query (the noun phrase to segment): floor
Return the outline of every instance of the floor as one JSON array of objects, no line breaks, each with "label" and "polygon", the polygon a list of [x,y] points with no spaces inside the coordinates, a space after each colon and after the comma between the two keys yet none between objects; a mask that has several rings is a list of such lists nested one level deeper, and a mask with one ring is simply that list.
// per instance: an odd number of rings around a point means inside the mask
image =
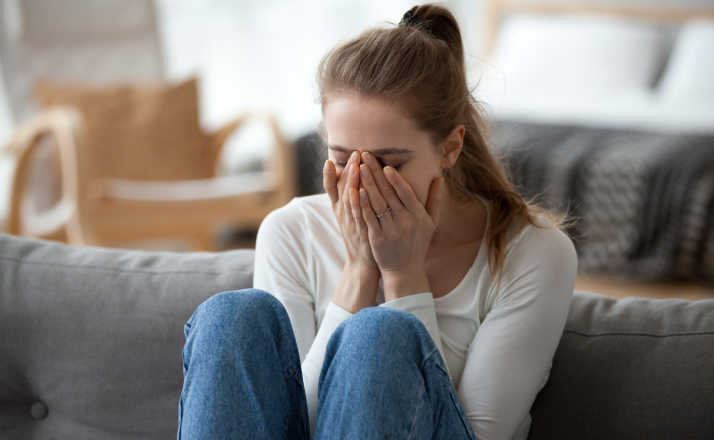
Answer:
[{"label": "floor", "polygon": [[714,285],[695,284],[687,283],[653,283],[639,282],[585,275],[581,275],[577,278],[575,286],[576,290],[583,290],[602,294],[618,298],[631,297],[668,298],[677,298],[693,300],[710,299],[714,299]]}]

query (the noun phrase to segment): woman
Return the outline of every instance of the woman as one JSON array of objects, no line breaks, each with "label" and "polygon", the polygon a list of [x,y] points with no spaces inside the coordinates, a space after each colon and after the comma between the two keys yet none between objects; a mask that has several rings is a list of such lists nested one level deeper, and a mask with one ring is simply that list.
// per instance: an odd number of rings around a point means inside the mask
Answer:
[{"label": "woman", "polygon": [[201,304],[188,320],[183,354],[185,379],[179,407],[179,438],[378,438],[497,439],[526,438],[530,426],[529,408],[547,379],[552,358],[564,326],[575,279],[577,260],[574,248],[554,217],[523,200],[509,182],[500,163],[492,156],[485,141],[482,117],[466,83],[461,36],[453,15],[442,6],[426,5],[410,8],[396,27],[370,30],[330,51],[320,62],[318,80],[323,116],[321,130],[330,151],[322,173],[326,193],[298,198],[269,214],[261,224],[256,243],[253,289],[220,292]]}]

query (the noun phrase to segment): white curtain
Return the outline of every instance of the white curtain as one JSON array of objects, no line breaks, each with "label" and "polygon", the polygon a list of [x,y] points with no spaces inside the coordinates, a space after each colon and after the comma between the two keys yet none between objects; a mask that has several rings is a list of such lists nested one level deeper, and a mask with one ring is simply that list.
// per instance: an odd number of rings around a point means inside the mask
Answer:
[{"label": "white curtain", "polygon": [[[160,30],[168,78],[178,80],[194,73],[201,78],[201,115],[203,125],[211,130],[247,109],[263,109],[274,113],[289,140],[314,128],[320,119],[320,109],[316,102],[317,92],[314,78],[319,60],[333,46],[356,35],[368,27],[398,22],[405,11],[416,3],[403,0],[303,0],[299,1],[273,0],[252,1],[244,0],[157,0]],[[465,42],[468,64],[478,63],[478,47],[485,0],[450,0],[443,3],[452,9],[459,21]],[[226,150],[226,170],[235,170],[261,159],[266,153],[265,145],[270,142],[264,130],[248,128],[240,131]],[[10,161],[0,157],[0,221],[4,217],[11,165]],[[12,128],[0,79],[0,143],[9,138]]]},{"label": "white curtain", "polygon": [[[307,0],[296,2],[269,0],[260,1],[206,0],[199,2],[188,0],[159,0],[160,21],[166,56],[166,64],[171,78],[181,78],[194,72],[201,76],[202,116],[204,125],[211,127],[226,121],[243,109],[264,108],[276,114],[287,135],[293,137],[313,128],[320,118],[320,110],[316,102],[317,92],[314,77],[318,63],[323,54],[340,41],[350,38],[370,26],[399,21],[403,13],[416,3],[402,0],[335,0],[331,1]],[[475,28],[483,1],[446,1],[446,5],[457,15],[466,41],[467,59],[474,61],[478,32]]]}]

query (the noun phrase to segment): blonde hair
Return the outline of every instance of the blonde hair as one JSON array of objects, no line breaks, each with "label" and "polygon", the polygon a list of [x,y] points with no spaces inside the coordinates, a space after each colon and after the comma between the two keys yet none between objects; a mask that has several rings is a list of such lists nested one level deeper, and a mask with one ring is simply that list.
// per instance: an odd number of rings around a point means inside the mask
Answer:
[{"label": "blonde hair", "polygon": [[[519,231],[528,224],[541,227],[536,220],[536,215],[546,215],[553,227],[563,229],[566,217],[553,214],[533,203],[526,201],[509,180],[503,165],[491,152],[486,141],[487,126],[480,107],[467,86],[462,40],[458,25],[452,13],[445,7],[433,3],[412,7],[398,26],[370,28],[354,38],[333,48],[321,59],[317,73],[319,98],[323,111],[330,95],[346,91],[357,92],[365,96],[383,97],[392,100],[428,134],[435,145],[445,139],[458,124],[466,126],[462,150],[454,166],[444,171],[444,181],[450,194],[459,202],[468,203],[476,201],[479,195],[487,200],[491,208],[486,236],[491,274],[500,276],[504,263],[508,229],[513,220],[520,219]],[[320,132],[324,139],[324,127],[321,123]]]}]

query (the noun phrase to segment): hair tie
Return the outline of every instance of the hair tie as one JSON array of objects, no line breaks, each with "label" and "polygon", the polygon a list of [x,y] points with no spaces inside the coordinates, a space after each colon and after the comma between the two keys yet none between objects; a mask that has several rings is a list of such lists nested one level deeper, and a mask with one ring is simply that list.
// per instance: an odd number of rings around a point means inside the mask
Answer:
[{"label": "hair tie", "polygon": [[404,13],[402,18],[400,22],[399,21],[399,26],[410,26],[416,23],[414,12],[410,9]]},{"label": "hair tie", "polygon": [[414,27],[418,29],[422,29],[428,33],[433,35],[431,28],[431,22],[419,19],[413,11],[412,8],[404,13],[398,25],[405,27]]}]

